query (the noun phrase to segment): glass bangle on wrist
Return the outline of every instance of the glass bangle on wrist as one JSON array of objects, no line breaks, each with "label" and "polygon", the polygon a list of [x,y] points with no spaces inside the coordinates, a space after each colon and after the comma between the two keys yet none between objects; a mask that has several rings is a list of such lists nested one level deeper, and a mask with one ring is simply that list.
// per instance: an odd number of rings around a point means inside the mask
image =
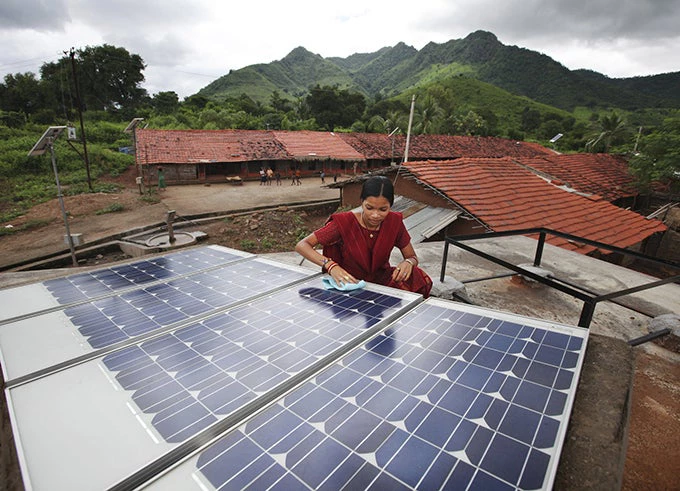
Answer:
[{"label": "glass bangle on wrist", "polygon": [[407,262],[413,266],[411,267],[415,267],[418,263],[417,259],[413,257],[408,257],[410,258],[405,258],[404,261]]}]

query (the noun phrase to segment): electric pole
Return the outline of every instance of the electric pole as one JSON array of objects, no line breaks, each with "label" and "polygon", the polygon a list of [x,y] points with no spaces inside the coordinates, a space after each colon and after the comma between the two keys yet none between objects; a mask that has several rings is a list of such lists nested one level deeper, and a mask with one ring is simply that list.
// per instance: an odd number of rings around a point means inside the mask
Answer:
[{"label": "electric pole", "polygon": [[85,164],[89,191],[93,192],[90,173],[89,159],[88,157],[86,141],[86,137],[83,120],[82,109],[82,105],[79,88],[75,63],[75,52],[74,48],[71,48],[70,53],[71,64],[74,82],[76,99],[78,108],[82,142],[83,144],[83,156]]}]

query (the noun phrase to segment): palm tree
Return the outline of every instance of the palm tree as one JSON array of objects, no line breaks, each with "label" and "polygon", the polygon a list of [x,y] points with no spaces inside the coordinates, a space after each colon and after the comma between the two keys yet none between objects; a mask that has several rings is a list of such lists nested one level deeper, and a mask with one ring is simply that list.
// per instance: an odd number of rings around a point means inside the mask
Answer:
[{"label": "palm tree", "polygon": [[612,143],[622,136],[626,131],[626,124],[623,118],[615,112],[608,116],[606,115],[600,118],[597,125],[598,127],[593,137],[586,144],[586,150],[590,152],[595,152],[598,146],[602,144],[604,148],[604,153],[608,153]]},{"label": "palm tree", "polygon": [[399,122],[404,117],[397,111],[391,109],[384,118],[380,115],[376,115],[371,118],[367,127],[372,131],[383,133],[391,133],[395,129],[400,126]]},{"label": "palm tree", "polygon": [[442,119],[444,116],[444,112],[435,99],[428,95],[423,99],[421,103],[417,105],[417,110],[414,116],[416,121],[415,126],[415,133],[425,134],[430,133],[440,124]]}]

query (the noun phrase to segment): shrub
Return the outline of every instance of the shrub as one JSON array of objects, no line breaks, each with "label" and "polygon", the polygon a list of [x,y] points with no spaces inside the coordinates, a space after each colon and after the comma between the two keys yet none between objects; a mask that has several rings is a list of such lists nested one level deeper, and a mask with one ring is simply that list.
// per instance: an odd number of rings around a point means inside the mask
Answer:
[{"label": "shrub", "polygon": [[106,207],[95,212],[96,215],[103,215],[101,214],[120,212],[124,210],[125,209],[123,205],[119,203],[112,203],[112,204]]}]

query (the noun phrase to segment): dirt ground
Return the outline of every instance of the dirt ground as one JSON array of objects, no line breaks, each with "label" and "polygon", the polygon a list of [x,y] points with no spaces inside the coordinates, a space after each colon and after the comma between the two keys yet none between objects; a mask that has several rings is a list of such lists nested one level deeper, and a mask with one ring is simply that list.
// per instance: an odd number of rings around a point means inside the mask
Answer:
[{"label": "dirt ground", "polygon": [[[680,474],[678,467],[680,456],[680,356],[672,352],[674,347],[656,345],[653,349],[636,349],[635,370],[628,435],[628,444],[622,486],[625,491],[642,490],[680,490]],[[298,239],[321,225],[334,207],[306,208],[280,207],[272,211],[239,214],[200,225],[208,235],[207,242],[256,253],[291,251]],[[154,217],[161,217],[170,208],[165,199],[142,199],[131,172],[115,180],[124,187],[118,194],[92,194],[64,198],[73,230],[84,231],[91,238],[119,233]],[[0,226],[12,225],[12,230],[27,229],[0,235],[0,271],[9,265],[48,253],[56,248],[53,237],[63,235],[64,225],[57,200],[35,206],[25,215]],[[3,411],[1,430],[4,445],[0,444],[0,489],[22,489],[7,413]],[[96,265],[126,258],[120,254],[95,256],[83,262],[83,265]],[[123,210],[106,214],[100,212],[113,206]]]}]

